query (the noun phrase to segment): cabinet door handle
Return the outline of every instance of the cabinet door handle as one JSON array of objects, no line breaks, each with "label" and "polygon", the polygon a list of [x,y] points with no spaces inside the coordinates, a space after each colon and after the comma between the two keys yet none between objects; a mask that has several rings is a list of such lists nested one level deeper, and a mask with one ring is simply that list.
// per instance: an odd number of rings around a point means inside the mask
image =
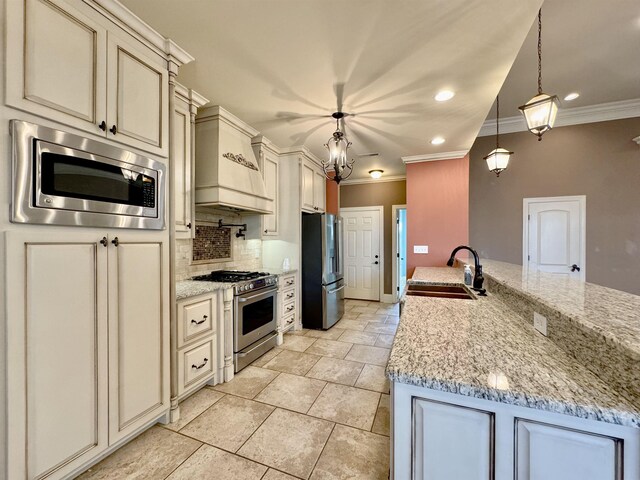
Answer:
[{"label": "cabinet door handle", "polygon": [[198,366],[194,364],[192,364],[192,368],[198,370],[202,368],[208,363],[208,359],[206,358],[205,357],[203,363]]},{"label": "cabinet door handle", "polygon": [[97,126],[103,131],[106,131],[107,128],[106,123],[104,120]]},{"label": "cabinet door handle", "polygon": [[118,237],[115,237],[112,241],[111,243],[116,247],[120,246],[119,245],[119,241]]},{"label": "cabinet door handle", "polygon": [[207,315],[203,315],[203,319],[199,321],[192,319],[191,322],[192,323],[196,325],[200,325],[206,321],[208,317]]},{"label": "cabinet door handle", "polygon": [[108,130],[114,135],[118,134],[117,133],[117,128],[115,124]]},{"label": "cabinet door handle", "polygon": [[100,241],[100,242],[104,247],[108,247],[107,246],[108,241],[106,236],[104,236]]},{"label": "cabinet door handle", "polygon": [[266,235],[268,233],[268,229],[265,229],[264,232]]},{"label": "cabinet door handle", "polygon": [[192,227],[192,223],[190,222],[185,226],[189,229],[193,228]]}]

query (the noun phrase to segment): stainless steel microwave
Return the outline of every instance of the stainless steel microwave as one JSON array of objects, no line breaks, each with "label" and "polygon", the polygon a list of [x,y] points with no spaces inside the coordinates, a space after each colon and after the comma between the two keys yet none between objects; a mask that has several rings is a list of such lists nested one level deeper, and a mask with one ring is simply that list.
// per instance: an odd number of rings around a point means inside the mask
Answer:
[{"label": "stainless steel microwave", "polygon": [[65,132],[18,120],[10,120],[10,128],[12,139],[12,197],[11,222],[19,223],[149,229],[165,229],[165,167],[161,162],[103,143]]}]

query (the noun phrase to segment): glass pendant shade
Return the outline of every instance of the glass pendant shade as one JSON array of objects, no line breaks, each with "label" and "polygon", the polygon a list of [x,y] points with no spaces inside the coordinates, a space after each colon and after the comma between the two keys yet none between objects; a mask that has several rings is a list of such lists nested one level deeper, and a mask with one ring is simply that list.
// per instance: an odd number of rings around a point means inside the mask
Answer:
[{"label": "glass pendant shade", "polygon": [[341,112],[337,112],[332,116],[337,119],[336,126],[336,130],[324,146],[328,149],[328,159],[322,163],[323,168],[325,175],[328,179],[333,180],[339,184],[341,180],[348,178],[352,171],[353,161],[349,161],[347,154],[348,149],[351,144],[345,137],[344,133],[340,131],[338,120],[344,116]]},{"label": "glass pendant shade", "polygon": [[484,158],[490,171],[496,173],[497,176],[508,167],[509,162],[510,158],[513,153],[503,148],[498,147],[492,151]]},{"label": "glass pendant shade", "polygon": [[539,141],[545,132],[553,128],[557,116],[559,105],[558,97],[554,95],[552,96],[542,93],[529,100],[525,105],[518,108],[522,111],[526,121],[528,130],[538,136]]}]

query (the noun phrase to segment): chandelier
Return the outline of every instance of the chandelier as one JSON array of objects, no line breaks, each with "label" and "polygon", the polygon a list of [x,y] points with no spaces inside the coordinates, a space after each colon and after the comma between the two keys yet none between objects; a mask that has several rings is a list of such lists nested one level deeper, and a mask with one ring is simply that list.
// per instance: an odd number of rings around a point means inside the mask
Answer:
[{"label": "chandelier", "polygon": [[559,101],[556,95],[551,96],[542,92],[542,66],[541,31],[542,27],[541,16],[541,8],[538,14],[538,45],[537,49],[538,57],[538,94],[530,100],[524,105],[519,107],[525,118],[528,130],[538,136],[539,142],[544,133],[553,128],[556,118],[559,106]]},{"label": "chandelier", "polygon": [[331,115],[336,121],[336,130],[328,141],[324,146],[328,149],[329,155],[327,160],[322,162],[322,167],[327,178],[334,181],[338,184],[343,180],[349,177],[352,172],[354,160],[349,161],[347,158],[347,151],[351,143],[346,139],[345,134],[341,131],[339,122],[346,115],[342,112],[336,112]]},{"label": "chandelier", "polygon": [[487,163],[489,170],[494,173],[499,177],[500,173],[506,169],[509,163],[510,157],[514,153],[499,147],[499,96],[497,96],[496,101],[496,148],[487,155],[484,159]]}]

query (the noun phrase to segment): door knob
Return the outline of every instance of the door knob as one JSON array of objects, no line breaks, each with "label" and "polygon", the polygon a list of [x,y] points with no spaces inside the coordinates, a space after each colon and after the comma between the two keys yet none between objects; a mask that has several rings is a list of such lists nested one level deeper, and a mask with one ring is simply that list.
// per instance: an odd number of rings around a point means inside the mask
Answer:
[{"label": "door knob", "polygon": [[578,265],[574,264],[569,268],[571,268],[571,272],[576,272],[576,271],[580,272],[580,267]]}]

